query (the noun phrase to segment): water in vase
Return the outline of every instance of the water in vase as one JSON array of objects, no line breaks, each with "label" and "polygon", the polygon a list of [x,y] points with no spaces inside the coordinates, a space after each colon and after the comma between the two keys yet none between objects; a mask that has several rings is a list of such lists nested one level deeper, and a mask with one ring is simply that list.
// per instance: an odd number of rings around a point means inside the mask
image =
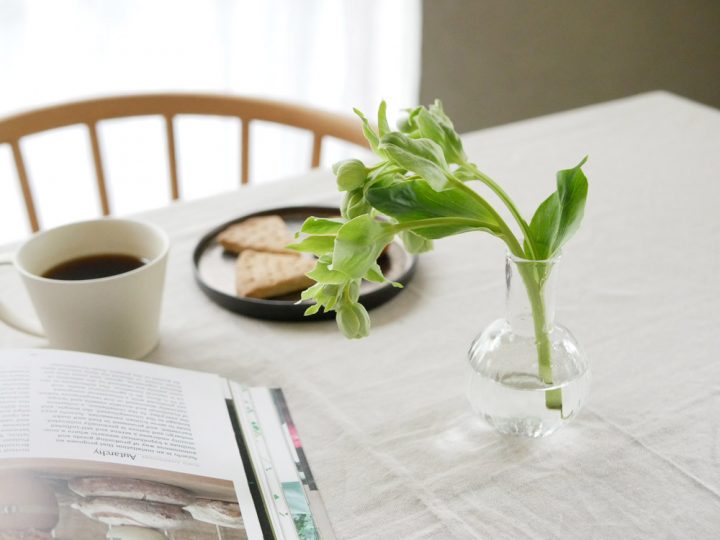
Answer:
[{"label": "water in vase", "polygon": [[[518,261],[508,257],[506,272],[508,289],[508,316],[491,323],[472,343],[468,356],[470,370],[467,386],[467,397],[475,412],[501,433],[534,437],[549,435],[574,417],[585,402],[590,382],[590,372],[587,359],[572,334],[554,321],[554,268],[558,261],[534,262]],[[542,282],[534,288],[535,306],[528,299],[528,288],[524,284],[532,277],[542,276]],[[538,319],[538,304],[543,308]]]}]

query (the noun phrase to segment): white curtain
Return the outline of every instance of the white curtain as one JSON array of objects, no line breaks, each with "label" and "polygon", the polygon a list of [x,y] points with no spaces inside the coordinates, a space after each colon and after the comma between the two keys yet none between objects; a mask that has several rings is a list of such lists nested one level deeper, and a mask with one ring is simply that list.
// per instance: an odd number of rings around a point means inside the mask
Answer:
[{"label": "white curtain", "polygon": [[[93,96],[152,91],[218,91],[283,99],[350,114],[353,106],[373,114],[380,100],[385,98],[394,112],[417,103],[419,91],[421,0],[120,0],[1,0],[0,5],[0,115],[49,104]],[[23,145],[45,227],[98,214],[93,194],[91,165],[84,131],[70,128],[27,139]],[[167,171],[163,153],[162,125],[158,118],[108,122],[101,129],[111,191],[119,214],[162,205],[167,199]],[[181,184],[184,198],[195,198],[238,186],[238,127],[232,120],[185,118],[178,121]],[[254,182],[304,172],[309,161],[310,135],[270,126],[254,126],[251,171]],[[8,241],[28,234],[9,149],[0,147],[0,241]],[[324,166],[352,152],[346,145],[330,144],[323,160]],[[74,195],[86,191],[87,199]]]}]

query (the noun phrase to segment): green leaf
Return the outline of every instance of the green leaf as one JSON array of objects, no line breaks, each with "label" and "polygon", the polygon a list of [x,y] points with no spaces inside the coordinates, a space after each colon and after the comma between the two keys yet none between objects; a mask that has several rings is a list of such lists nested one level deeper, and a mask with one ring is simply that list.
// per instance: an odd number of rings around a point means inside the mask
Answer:
[{"label": "green leaf", "polygon": [[329,269],[330,259],[329,257],[324,257],[316,262],[315,268],[306,274],[310,278],[319,283],[328,284],[343,284],[348,280],[348,276],[341,272]]},{"label": "green leaf", "polygon": [[468,167],[462,166],[452,171],[453,176],[459,180],[464,182],[476,180],[478,179],[478,174]]},{"label": "green leaf", "polygon": [[361,215],[345,223],[339,231],[335,240],[331,270],[341,272],[352,278],[362,278],[377,259],[385,245],[392,239],[393,235],[391,224],[377,221],[369,215]]},{"label": "green leaf", "polygon": [[431,104],[428,108],[431,114],[437,118],[442,123],[454,129],[453,123],[449,117],[445,114],[444,109],[442,103],[440,99],[435,99],[433,104]]},{"label": "green leaf", "polygon": [[423,237],[412,231],[408,230],[400,232],[400,236],[406,249],[411,253],[415,254],[427,252],[433,249],[433,241]]},{"label": "green leaf", "polygon": [[316,235],[335,235],[344,223],[341,221],[323,218],[312,217],[308,217],[303,224],[300,230],[301,233]]},{"label": "green leaf", "polygon": [[322,288],[323,284],[317,283],[304,290],[301,294],[301,300],[307,300],[315,298],[315,297]]},{"label": "green leaf", "polygon": [[446,123],[440,118],[435,115],[431,114],[427,109],[421,108],[417,115],[417,122],[418,130],[421,136],[435,141],[442,148],[445,158],[448,163],[461,164],[465,163],[466,158],[460,137],[455,131],[451,123]]},{"label": "green leaf", "polygon": [[587,179],[581,169],[587,158],[585,158],[574,168],[558,171],[557,176],[557,191],[549,196],[537,209],[530,223],[530,230],[538,252],[536,256],[540,259],[547,259],[552,257],[571,237],[578,229],[583,216],[587,194],[588,184]]},{"label": "green leaf", "polygon": [[[380,142],[381,147],[384,145],[391,145],[399,147],[419,157],[431,162],[445,171],[449,169],[448,168],[442,149],[436,142],[426,138],[413,139],[405,134],[398,132],[391,132],[384,136]],[[408,170],[415,170],[407,167],[402,167]]]},{"label": "green leaf", "polygon": [[331,236],[308,236],[298,243],[291,244],[285,247],[296,251],[310,253],[319,256],[332,252],[334,248],[335,237]]},{"label": "green leaf", "polygon": [[398,182],[402,182],[406,180],[404,173],[398,172],[398,168],[394,165],[391,165],[389,169],[384,170],[374,175],[370,175],[368,182],[363,187],[363,194],[364,198],[368,190],[373,186],[388,186]]},{"label": "green leaf", "polygon": [[411,134],[417,130],[416,117],[422,107],[417,107],[405,110],[406,115],[402,117],[398,120],[397,125],[398,129],[404,133]]},{"label": "green leaf", "polygon": [[419,225],[413,228],[413,232],[429,241],[441,239],[450,236],[472,231],[484,231],[500,237],[502,236],[498,231],[491,229],[488,225],[481,222],[469,222],[465,219],[458,218],[458,224],[433,225],[421,226]]},{"label": "green leaf", "polygon": [[379,265],[375,262],[368,270],[364,277],[365,280],[378,283],[385,283],[386,279]]},{"label": "green leaf", "polygon": [[539,259],[545,259],[549,258],[557,235],[560,211],[558,201],[558,195],[555,191],[538,207],[529,225],[530,230],[533,236],[534,243],[536,250],[536,257]]},{"label": "green leaf", "polygon": [[452,163],[461,164],[466,162],[467,157],[464,151],[461,139],[458,133],[457,133],[451,120],[444,112],[442,104],[440,100],[436,99],[434,103],[429,108],[430,115],[440,124],[447,142],[448,147],[452,149],[452,156],[447,160]]},{"label": "green leaf", "polygon": [[338,284],[324,284],[314,299],[323,306],[324,311],[331,311],[335,306],[341,296],[344,289],[344,285],[342,286]]},{"label": "green leaf", "polygon": [[337,177],[337,183],[339,191],[350,191],[361,187],[366,181],[368,171],[364,164],[359,159],[348,159],[335,164],[333,170]]},{"label": "green leaf", "polygon": [[362,127],[364,135],[374,153],[379,154],[382,158],[383,154],[379,150],[379,137],[372,128],[364,114],[358,109],[354,108],[353,110],[357,116],[359,116],[362,122]]},{"label": "green leaf", "polygon": [[560,220],[554,250],[555,251],[568,241],[571,236],[578,230],[584,214],[584,209],[587,197],[588,185],[587,179],[581,168],[587,160],[586,156],[577,166],[571,169],[558,171],[557,181],[560,211]]},{"label": "green leaf", "polygon": [[382,283],[389,282],[393,287],[398,288],[403,288],[404,286],[400,283],[387,280],[382,271],[378,263],[374,263],[372,267],[368,271],[364,278],[365,280],[378,283]]},{"label": "green leaf", "polygon": [[315,303],[306,309],[304,313],[304,316],[308,316],[316,314],[320,309],[322,307],[320,303]]},{"label": "green leaf", "polygon": [[472,229],[488,230],[494,234],[498,233],[500,228],[488,203],[480,198],[476,198],[457,188],[453,187],[437,192],[423,180],[408,180],[385,186],[375,184],[369,188],[366,195],[368,202],[376,209],[402,223],[426,219],[455,217],[471,219],[477,223],[476,227],[466,225],[426,228],[413,231],[427,238],[439,238]]},{"label": "green leaf", "polygon": [[416,115],[417,129],[422,137],[430,139],[434,141],[442,146],[445,137],[442,128],[435,118],[424,107],[420,107]]},{"label": "green leaf", "polygon": [[404,134],[397,132],[391,132],[382,138],[379,148],[386,153],[389,159],[397,165],[422,177],[436,190],[441,190],[447,187],[449,183],[448,177],[449,171],[441,147],[430,139],[413,139]]},{"label": "green leaf", "polygon": [[317,283],[301,293],[301,300],[314,300],[319,305],[323,307],[325,311],[330,311],[334,306],[345,287],[345,283],[341,284],[331,284]]},{"label": "green leaf", "polygon": [[386,111],[387,107],[386,103],[383,99],[379,105],[378,114],[378,126],[379,132],[380,138],[391,131],[387,119]]}]

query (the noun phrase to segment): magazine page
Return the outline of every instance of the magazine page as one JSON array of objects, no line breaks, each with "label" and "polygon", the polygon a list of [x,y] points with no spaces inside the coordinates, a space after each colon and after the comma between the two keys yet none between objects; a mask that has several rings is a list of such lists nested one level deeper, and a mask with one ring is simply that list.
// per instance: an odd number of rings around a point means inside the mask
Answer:
[{"label": "magazine page", "polygon": [[273,464],[273,468],[294,523],[297,534],[301,540],[319,540],[319,534],[312,515],[310,504],[296,465],[297,461],[293,456],[287,431],[283,429],[270,388],[251,388],[247,390],[253,403],[255,413],[259,421]]},{"label": "magazine page", "polygon": [[249,388],[231,381],[230,386],[245,446],[254,459],[248,461],[253,464],[255,469],[251,474],[256,481],[265,503],[265,510],[276,536],[306,540],[334,540],[335,536],[325,508],[305,455],[298,433],[281,389],[277,388]]},{"label": "magazine page", "polygon": [[294,463],[305,494],[305,498],[311,511],[313,524],[317,527],[317,532],[322,540],[335,540],[336,537],[321,495],[316,484],[297,429],[291,416],[289,408],[281,388],[266,388],[262,389],[271,395],[280,424],[281,429],[287,442],[287,447]]},{"label": "magazine page", "polygon": [[169,538],[183,540],[262,538],[225,399],[227,381],[215,375],[89,354],[49,350],[0,350],[0,538],[50,538],[85,540],[108,538],[146,540]]},{"label": "magazine page", "polygon": [[268,519],[272,534],[277,538],[294,539],[299,539],[294,520],[282,490],[281,482],[276,473],[276,465],[273,461],[272,455],[265,436],[265,427],[261,425],[256,409],[249,392],[240,384],[230,381],[230,387],[232,392],[234,405],[244,445],[248,452],[253,468],[253,476],[257,483],[266,515]]}]

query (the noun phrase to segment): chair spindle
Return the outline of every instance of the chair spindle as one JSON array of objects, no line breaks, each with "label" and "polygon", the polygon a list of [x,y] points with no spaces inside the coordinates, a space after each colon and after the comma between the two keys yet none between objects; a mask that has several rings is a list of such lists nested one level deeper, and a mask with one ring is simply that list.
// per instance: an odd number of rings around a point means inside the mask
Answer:
[{"label": "chair spindle", "polygon": [[249,157],[250,119],[246,119],[240,118],[241,126],[241,185],[246,185],[249,181]]},{"label": "chair spindle", "polygon": [[26,169],[18,138],[10,142],[17,173],[21,188],[22,193],[26,208],[27,215],[32,232],[37,232],[40,228],[33,197]]},{"label": "chair spindle", "polygon": [[96,123],[91,122],[86,124],[89,132],[92,150],[98,193],[101,205],[102,213],[106,216],[110,214],[110,209],[103,164]]},{"label": "chair spindle", "polygon": [[22,149],[22,142],[26,136],[72,125],[87,125],[93,159],[98,197],[103,216],[113,213],[112,193],[107,178],[98,125],[105,120],[147,116],[164,118],[167,145],[171,199],[176,200],[181,197],[174,120],[177,115],[206,115],[238,118],[240,122],[241,136],[239,174],[240,186],[250,182],[250,139],[251,123],[255,120],[299,128],[313,133],[311,164],[313,168],[320,166],[323,139],[328,136],[367,147],[357,120],[302,106],[269,100],[210,94],[187,93],[183,94],[168,93],[118,96],[77,101],[38,109],[0,119],[0,144],[10,144],[26,212],[27,220],[33,233],[41,230],[40,206],[34,195],[28,172]]},{"label": "chair spindle", "polygon": [[312,151],[311,168],[316,168],[320,166],[321,154],[323,135],[315,132],[314,134]]},{"label": "chair spindle", "polygon": [[170,172],[171,188],[171,194],[172,200],[179,200],[180,195],[177,166],[176,145],[173,121],[174,115],[166,115],[165,118],[167,141],[168,155]]}]

